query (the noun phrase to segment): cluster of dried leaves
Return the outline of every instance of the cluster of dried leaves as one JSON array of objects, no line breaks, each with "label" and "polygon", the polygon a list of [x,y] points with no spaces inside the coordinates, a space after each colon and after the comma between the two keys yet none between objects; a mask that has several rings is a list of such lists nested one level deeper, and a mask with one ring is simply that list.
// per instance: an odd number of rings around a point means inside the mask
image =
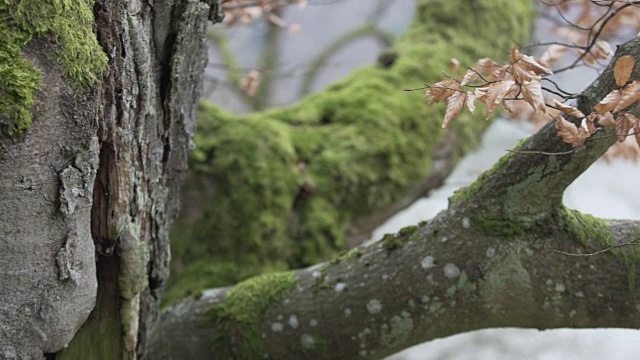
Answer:
[{"label": "cluster of dried leaves", "polygon": [[[459,115],[465,105],[471,112],[475,112],[475,101],[482,103],[486,106],[486,118],[488,119],[498,106],[502,105],[508,112],[516,112],[522,103],[528,104],[535,113],[546,114],[548,107],[556,109],[561,114],[555,115],[558,134],[562,140],[576,147],[581,145],[601,127],[614,126],[620,142],[624,141],[632,128],[640,147],[640,121],[632,112],[627,111],[633,104],[640,111],[640,81],[628,82],[635,66],[633,57],[628,55],[618,58],[614,68],[615,83],[621,87],[612,91],[594,107],[594,111],[586,115],[576,108],[562,103],[554,99],[554,105],[546,105],[541,84],[542,76],[551,75],[552,71],[542,64],[553,63],[558,56],[552,51],[547,51],[539,61],[522,53],[514,46],[511,52],[509,63],[501,66],[489,58],[480,59],[474,66],[465,71],[460,79],[450,78],[430,86],[424,97],[430,100],[429,105],[446,100],[447,106],[442,127],[446,126]],[[569,115],[581,121],[579,127],[565,119],[562,114]],[[461,89],[464,86],[476,89],[472,92]]]},{"label": "cluster of dried leaves", "polygon": [[577,127],[572,123],[566,120],[561,116],[557,116],[556,123],[558,134],[564,141],[571,144],[574,148],[583,144],[585,140],[597,131],[599,127],[614,127],[619,142],[624,142],[632,129],[637,143],[640,147],[640,120],[628,109],[635,104],[635,109],[640,110],[640,81],[635,81],[628,83],[635,64],[632,56],[624,55],[617,60],[614,67],[615,84],[622,88],[613,90],[594,107],[595,111],[586,116],[579,110],[574,107],[568,106],[555,101],[555,105],[561,112],[581,120],[581,124]]},{"label": "cluster of dried leaves", "polygon": [[[627,31],[640,31],[640,1],[555,0],[550,2],[543,2],[547,9],[554,9],[556,22],[553,30],[568,43],[555,42],[543,44],[549,47],[538,60],[522,53],[513,46],[508,64],[501,65],[488,58],[481,59],[457,78],[450,76],[445,80],[430,86],[424,97],[430,100],[429,104],[446,101],[447,107],[442,126],[446,127],[466,107],[473,113],[477,101],[485,105],[487,120],[500,104],[514,118],[525,118],[539,124],[555,118],[559,137],[576,148],[601,128],[609,126],[615,127],[621,146],[612,147],[613,155],[636,159],[640,156],[640,121],[631,108],[640,109],[640,81],[628,82],[634,67],[634,58],[625,55],[616,61],[614,75],[619,88],[611,92],[587,115],[566,103],[574,95],[564,91],[547,77],[552,74],[551,68],[567,54],[572,52],[575,58],[569,65],[555,70],[559,72],[582,66],[603,66],[602,61],[611,57],[613,52],[608,42],[601,39]],[[626,141],[632,129],[638,146],[629,147]],[[542,86],[543,77],[557,87],[555,91]],[[459,62],[452,58],[451,69],[454,74],[458,74]],[[575,117],[576,124],[565,119],[562,115]]]}]

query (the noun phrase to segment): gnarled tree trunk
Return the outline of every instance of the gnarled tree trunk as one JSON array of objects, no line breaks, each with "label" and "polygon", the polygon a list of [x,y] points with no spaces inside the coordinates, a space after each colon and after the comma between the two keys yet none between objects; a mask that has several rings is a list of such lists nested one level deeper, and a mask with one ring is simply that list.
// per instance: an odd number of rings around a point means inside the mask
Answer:
[{"label": "gnarled tree trunk", "polygon": [[[156,316],[160,293],[168,274],[169,250],[168,231],[178,209],[178,187],[185,169],[195,127],[196,104],[200,95],[202,74],[206,61],[205,31],[211,6],[198,0],[155,1],[115,1],[100,0],[46,3],[17,1],[0,6],[2,34],[10,39],[0,45],[1,50],[14,51],[15,59],[2,58],[4,69],[0,105],[20,96],[28,100],[29,91],[35,89],[35,106],[28,112],[9,111],[8,105],[2,108],[2,151],[0,157],[0,359],[41,359],[44,353],[58,353],[56,359],[136,359],[143,352],[148,329]],[[32,74],[33,87],[20,87],[23,73]],[[27,70],[10,72],[22,65]]]}]

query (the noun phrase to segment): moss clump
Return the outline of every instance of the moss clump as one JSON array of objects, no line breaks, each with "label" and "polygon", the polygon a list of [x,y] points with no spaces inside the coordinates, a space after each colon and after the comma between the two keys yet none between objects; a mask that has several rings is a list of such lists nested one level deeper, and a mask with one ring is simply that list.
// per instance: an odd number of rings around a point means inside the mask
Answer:
[{"label": "moss clump", "polygon": [[397,249],[401,248],[406,239],[396,234],[385,234],[381,240],[382,243],[385,249],[389,252],[393,251]]},{"label": "moss clump", "polygon": [[400,248],[407,241],[408,241],[411,236],[417,232],[418,228],[417,226],[410,226],[402,228],[397,234],[385,234],[381,240],[383,245],[387,251],[392,251]]},{"label": "moss clump", "polygon": [[[465,2],[420,0],[413,25],[392,47],[397,56],[391,68],[374,66],[358,69],[342,80],[292,106],[244,116],[233,115],[207,104],[201,107],[195,151],[191,159],[193,184],[201,188],[197,201],[184,200],[193,216],[183,213],[172,234],[174,284],[196,291],[201,285],[217,286],[228,280],[209,278],[209,284],[187,284],[180,279],[184,274],[197,271],[191,266],[199,259],[205,259],[212,264],[235,262],[239,281],[246,270],[256,274],[275,267],[300,267],[326,260],[344,248],[346,228],[353,219],[369,215],[394,203],[409,189],[428,175],[431,169],[431,155],[444,134],[441,125],[445,105],[428,107],[420,99],[421,94],[401,91],[412,84],[438,81],[454,55],[464,64],[473,64],[478,57],[508,54],[512,39],[519,41],[526,38],[533,14],[530,1],[479,0],[470,5]],[[478,135],[487,124],[480,113],[473,116],[466,113],[450,126],[457,132],[456,153],[461,154],[477,145]],[[187,182],[186,190],[194,188]],[[477,23],[485,24],[478,30]]]},{"label": "moss clump", "polygon": [[403,237],[407,237],[415,233],[418,229],[418,227],[416,226],[408,226],[401,229],[400,228],[399,235]]},{"label": "moss clump", "polygon": [[602,246],[609,246],[613,245],[614,238],[611,232],[610,226],[606,220],[594,217],[590,215],[582,213],[576,210],[568,209],[563,207],[560,212],[562,221],[562,223],[566,225],[568,231],[575,235],[576,239],[584,246],[594,246],[594,241],[598,241],[595,245]]},{"label": "moss clump", "polygon": [[[568,209],[563,207],[560,212],[560,217],[568,232],[574,235],[576,240],[585,247],[601,250],[616,245],[608,220],[597,218],[588,214],[584,214],[576,210]],[[628,270],[629,286],[632,290],[635,286],[635,280],[637,276],[637,266],[640,255],[640,251],[637,246],[630,246],[622,248],[611,249],[610,254],[619,257]],[[606,256],[605,252],[598,256]]]},{"label": "moss clump", "polygon": [[35,94],[40,84],[39,72],[32,63],[24,58],[22,52],[26,45],[35,38],[46,36],[54,40],[58,48],[56,55],[64,74],[75,83],[84,85],[96,82],[107,65],[107,59],[93,33],[93,0],[53,0],[49,1],[25,0],[9,0],[0,2],[0,63],[0,134],[12,136],[24,133],[30,127],[31,119],[29,111],[35,102]]},{"label": "moss clump", "polygon": [[260,326],[269,307],[282,300],[288,291],[296,286],[297,281],[293,272],[286,272],[258,276],[247,280],[237,285],[230,291],[224,304],[212,307],[207,314],[208,321],[213,321],[217,324],[214,342],[224,344],[223,348],[235,348],[234,358],[241,359],[254,359],[265,353],[266,344],[260,335]]}]

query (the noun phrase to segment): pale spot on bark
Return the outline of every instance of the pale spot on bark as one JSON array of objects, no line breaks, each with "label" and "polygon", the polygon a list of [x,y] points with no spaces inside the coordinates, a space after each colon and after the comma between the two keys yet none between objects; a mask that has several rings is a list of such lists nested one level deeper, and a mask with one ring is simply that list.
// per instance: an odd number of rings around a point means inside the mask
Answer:
[{"label": "pale spot on bark", "polygon": [[424,269],[429,269],[435,266],[435,260],[433,256],[427,256],[421,260],[421,267]]},{"label": "pale spot on bark", "polygon": [[279,322],[274,322],[276,323],[272,323],[271,328],[273,332],[281,332],[284,328],[284,324],[283,324]]},{"label": "pale spot on bark", "polygon": [[492,247],[489,247],[486,252],[486,256],[489,258],[491,258],[495,255],[496,251],[496,249]]},{"label": "pale spot on bark", "polygon": [[294,329],[298,328],[299,324],[299,323],[298,319],[296,315],[292,315],[289,317],[288,324]]},{"label": "pale spot on bark", "polygon": [[382,304],[377,299],[373,299],[369,301],[366,306],[369,313],[373,315],[381,312],[382,308]]},{"label": "pale spot on bark", "polygon": [[312,336],[308,334],[305,334],[301,336],[301,344],[304,349],[310,349],[314,348],[315,341],[313,337],[314,336]]},{"label": "pale spot on bark", "polygon": [[451,263],[449,263],[444,266],[444,273],[445,277],[450,278],[456,278],[460,276],[460,269],[455,265]]}]

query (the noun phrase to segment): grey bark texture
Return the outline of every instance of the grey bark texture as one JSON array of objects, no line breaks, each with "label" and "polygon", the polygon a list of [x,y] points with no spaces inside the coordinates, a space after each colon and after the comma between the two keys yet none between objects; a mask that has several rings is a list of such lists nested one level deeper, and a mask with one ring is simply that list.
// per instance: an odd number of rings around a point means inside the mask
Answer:
[{"label": "grey bark texture", "polygon": [[94,8],[96,35],[109,61],[108,69],[100,84],[87,88],[70,85],[55,62],[55,47],[50,41],[32,40],[23,53],[41,72],[42,84],[32,111],[33,125],[25,135],[3,145],[0,169],[0,359],[41,359],[45,353],[57,353],[57,359],[137,359],[144,350],[146,335],[157,314],[160,293],[168,275],[169,247],[168,231],[178,209],[178,188],[186,166],[194,130],[197,101],[201,93],[202,75],[206,61],[205,31],[210,13],[210,4],[196,0],[152,1],[117,1],[97,0]]},{"label": "grey bark texture", "polygon": [[[640,324],[640,294],[636,284],[638,253],[634,245],[640,238],[640,222],[597,219],[563,207],[562,194],[568,185],[601,156],[615,140],[612,129],[602,129],[574,153],[553,156],[525,151],[560,153],[572,148],[559,139],[552,121],[470,186],[450,198],[449,208],[430,221],[403,230],[372,245],[355,249],[329,262],[288,274],[269,275],[249,280],[233,288],[213,289],[168,308],[162,315],[151,336],[149,359],[258,359],[331,359],[380,358],[417,343],[476,329],[505,326],[544,328],[567,327],[621,327],[638,328]],[[613,63],[622,55],[633,55],[636,65],[630,81],[640,79],[640,37],[618,47],[612,62],[596,81],[579,96],[578,107],[586,113],[610,91],[617,87],[613,78]],[[604,248],[623,245],[597,255],[588,255]]]},{"label": "grey bark texture", "polygon": [[41,93],[32,112],[35,124],[30,132],[20,141],[7,145],[0,163],[0,292],[0,359],[28,359],[41,357],[43,352],[54,352],[68,343],[94,306],[97,284],[95,276],[94,245],[91,236],[91,195],[97,168],[98,140],[95,134],[98,127],[99,90],[76,91],[66,83],[60,71],[51,65],[46,56],[54,49],[44,41],[35,41],[25,52],[25,56],[41,69],[42,85],[47,91]]}]

